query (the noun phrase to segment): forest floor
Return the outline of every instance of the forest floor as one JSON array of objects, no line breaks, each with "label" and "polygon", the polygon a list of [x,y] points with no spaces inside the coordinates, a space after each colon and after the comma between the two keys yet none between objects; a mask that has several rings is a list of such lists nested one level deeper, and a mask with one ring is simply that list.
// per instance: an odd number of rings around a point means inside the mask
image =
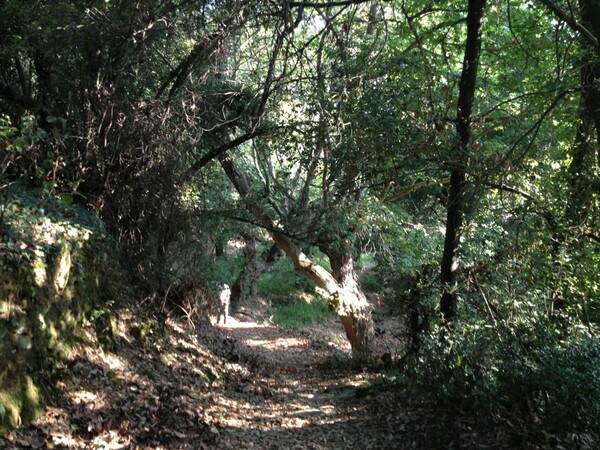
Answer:
[{"label": "forest floor", "polygon": [[[51,373],[50,404],[42,418],[0,439],[0,448],[15,449],[297,449],[462,449],[577,448],[552,436],[535,446],[516,420],[506,414],[441,402],[394,386],[387,375],[374,366],[352,362],[341,326],[335,318],[302,331],[287,330],[256,320],[256,310],[242,312],[224,325],[199,327],[184,319],[168,318],[155,322],[156,328],[147,334],[141,323],[141,309],[134,312],[123,311],[119,317],[120,329],[115,335],[116,350],[106,353],[93,342],[72,354],[65,364]],[[394,344],[394,337],[387,333],[378,345],[384,348]],[[385,320],[398,320],[389,314]]]}]

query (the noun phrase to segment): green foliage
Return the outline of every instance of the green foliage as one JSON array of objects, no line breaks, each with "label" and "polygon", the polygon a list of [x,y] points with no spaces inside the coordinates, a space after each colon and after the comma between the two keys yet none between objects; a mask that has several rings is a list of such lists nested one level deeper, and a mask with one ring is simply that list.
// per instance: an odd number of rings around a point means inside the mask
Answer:
[{"label": "green foliage", "polygon": [[331,313],[329,311],[327,301],[317,296],[304,295],[302,296],[291,296],[284,299],[279,299],[272,302],[273,311],[272,318],[273,322],[278,325],[286,328],[297,329],[302,329],[314,324],[321,323],[327,320]]},{"label": "green foliage", "polygon": [[[231,253],[215,259],[214,250],[254,227],[256,208],[324,268],[331,269],[326,257],[314,248],[354,251],[372,258],[363,278],[363,288],[394,296],[398,310],[434,314],[439,297],[438,268],[443,243],[448,171],[456,154],[455,114],[465,36],[465,11],[451,2],[359,2],[339,7],[278,10],[275,1],[248,8],[249,2],[212,2],[199,9],[196,2],[95,2],[6,0],[0,3],[0,190],[0,275],[17,279],[30,271],[26,292],[36,304],[58,289],[42,282],[71,266],[78,282],[61,290],[62,297],[74,302],[97,295],[100,278],[76,259],[102,253],[105,229],[96,217],[70,205],[81,202],[101,213],[138,285],[160,297],[201,280],[234,281],[243,259]],[[598,347],[580,329],[594,330],[600,322],[600,274],[597,133],[590,126],[596,118],[582,116],[581,98],[582,62],[598,63],[598,54],[583,52],[576,33],[535,2],[491,2],[487,8],[467,173],[466,207],[455,290],[460,294],[460,320],[452,331],[435,327],[424,338],[422,351],[412,370],[442,395],[515,403],[539,415],[553,428],[589,429],[597,422]],[[284,258],[257,282],[263,296],[295,298],[275,305],[275,319],[301,324],[321,316],[322,303],[298,298],[312,287]],[[191,174],[189,168],[218,148],[228,148],[239,169],[247,172],[252,194],[241,199],[216,161]],[[5,186],[23,180],[58,199],[40,203],[35,193],[10,196]],[[56,313],[42,333],[50,342],[57,342],[70,321]],[[110,331],[111,322],[99,307],[91,315],[100,330]],[[260,136],[230,147],[229,140],[260,130]],[[27,332],[18,319],[11,327]],[[3,343],[12,331],[0,330]]]},{"label": "green foliage", "polygon": [[[511,370],[515,375],[503,381],[507,391],[523,396],[527,396],[550,429],[562,432],[592,432],[596,434],[600,432],[599,422],[600,418],[600,376],[600,344],[595,337],[582,336],[570,339],[566,342],[554,346],[548,345],[531,352],[529,359],[533,361],[533,369],[520,371]],[[518,375],[524,375],[521,380]]]},{"label": "green foliage", "polygon": [[383,284],[383,279],[375,274],[369,273],[361,277],[361,285],[362,289],[366,292],[381,292]]},{"label": "green foliage", "polygon": [[[39,388],[34,382],[31,376],[20,373],[14,374],[11,380],[3,380],[0,391],[0,436],[24,422],[32,421],[43,413],[44,400]],[[3,372],[1,376],[5,376],[7,372]]]},{"label": "green foliage", "polygon": [[[315,295],[308,293],[314,283],[308,281],[295,270],[289,258],[280,258],[269,272],[263,273],[258,281],[258,289],[260,294],[268,298],[272,307],[272,319],[275,324],[286,328],[301,329],[316,323],[320,323],[326,320],[330,315],[327,300]],[[318,260],[323,255],[315,254]]]},{"label": "green foliage", "polygon": [[[0,416],[0,427],[17,425],[20,420],[30,420],[40,412],[42,401],[33,378],[29,376],[48,368],[65,356],[82,335],[81,330],[88,310],[103,303],[113,292],[116,281],[107,277],[109,258],[112,248],[103,225],[97,216],[80,207],[68,207],[57,199],[35,190],[27,189],[18,182],[2,189],[6,200],[1,232],[0,249],[0,402],[5,410]],[[15,386],[9,386],[7,380],[15,381]],[[97,311],[104,312],[105,305]]]},{"label": "green foliage", "polygon": [[541,423],[545,430],[558,433],[571,432],[599,432],[600,404],[600,346],[596,338],[582,331],[560,339],[554,324],[546,318],[536,318],[520,324],[502,325],[496,327],[483,324],[462,323],[452,332],[442,327],[434,329],[423,341],[420,356],[411,360],[403,377],[406,382],[417,385],[444,398],[449,398],[469,403],[499,404],[515,409],[535,423]]},{"label": "green foliage", "polygon": [[313,284],[297,272],[289,258],[281,258],[274,265],[271,270],[261,275],[257,283],[259,293],[268,296],[291,296],[296,294],[300,291],[308,291]]},{"label": "green foliage", "polygon": [[18,130],[18,129],[13,126],[11,126],[9,120],[8,120],[4,117],[0,117],[0,139],[2,139],[2,143],[4,144],[5,140],[12,138],[13,136],[17,134]]},{"label": "green foliage", "polygon": [[231,286],[235,281],[236,276],[242,268],[243,264],[243,260],[238,255],[237,257],[221,258],[216,260],[210,265],[205,273],[206,280],[217,282],[225,282]]}]

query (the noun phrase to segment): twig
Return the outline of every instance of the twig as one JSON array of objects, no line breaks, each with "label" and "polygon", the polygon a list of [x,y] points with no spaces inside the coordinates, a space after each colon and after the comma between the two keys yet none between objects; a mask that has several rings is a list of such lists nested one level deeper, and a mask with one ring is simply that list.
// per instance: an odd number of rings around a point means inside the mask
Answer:
[{"label": "twig", "polygon": [[564,11],[557,5],[550,0],[541,0],[539,1],[548,7],[556,16],[562,20],[574,30],[578,31],[595,49],[596,51],[600,51],[600,45],[597,38],[588,30],[580,23],[575,19],[573,15],[569,15]]}]

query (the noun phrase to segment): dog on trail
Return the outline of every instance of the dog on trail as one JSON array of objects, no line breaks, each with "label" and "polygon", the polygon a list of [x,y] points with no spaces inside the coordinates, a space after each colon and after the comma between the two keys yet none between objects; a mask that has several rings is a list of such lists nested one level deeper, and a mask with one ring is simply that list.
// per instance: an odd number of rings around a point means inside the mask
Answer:
[{"label": "dog on trail", "polygon": [[225,283],[219,283],[216,301],[216,310],[217,324],[219,324],[222,316],[223,320],[223,324],[226,324],[229,316],[229,308],[230,304],[231,290],[229,286]]}]

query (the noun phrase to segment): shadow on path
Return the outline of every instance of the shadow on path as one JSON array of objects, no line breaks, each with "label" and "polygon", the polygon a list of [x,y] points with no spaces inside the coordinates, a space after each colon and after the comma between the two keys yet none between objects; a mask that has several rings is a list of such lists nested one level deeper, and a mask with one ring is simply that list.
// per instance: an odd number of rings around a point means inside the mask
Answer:
[{"label": "shadow on path", "polygon": [[171,318],[157,324],[152,335],[139,339],[133,338],[133,326],[139,326],[139,317],[132,312],[120,318],[121,328],[116,335],[116,350],[109,354],[91,344],[74,353],[64,366],[55,370],[51,381],[55,387],[51,405],[40,419],[0,440],[0,448],[13,449],[251,449],[503,449],[516,448],[510,430],[470,412],[459,412],[456,407],[443,406],[401,390],[387,382],[383,375],[368,372],[351,362],[347,343],[337,320],[303,331],[290,331],[238,317],[232,318],[226,326],[195,328],[189,323]]}]

